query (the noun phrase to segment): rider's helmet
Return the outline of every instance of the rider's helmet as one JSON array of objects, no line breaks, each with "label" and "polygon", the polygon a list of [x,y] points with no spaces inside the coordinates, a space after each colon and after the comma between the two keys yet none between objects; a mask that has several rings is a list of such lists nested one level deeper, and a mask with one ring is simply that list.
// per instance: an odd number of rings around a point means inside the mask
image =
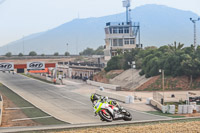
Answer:
[{"label": "rider's helmet", "polygon": [[118,103],[116,101],[112,101],[112,105],[117,106],[118,106]]},{"label": "rider's helmet", "polygon": [[102,87],[98,88],[101,90],[99,91],[104,91],[104,88]]},{"label": "rider's helmet", "polygon": [[100,98],[102,102],[108,102],[108,97],[106,96],[104,96]]},{"label": "rider's helmet", "polygon": [[93,104],[94,102],[95,101],[99,99],[100,98],[96,95],[98,94],[95,94],[95,93],[91,95],[90,99]]}]

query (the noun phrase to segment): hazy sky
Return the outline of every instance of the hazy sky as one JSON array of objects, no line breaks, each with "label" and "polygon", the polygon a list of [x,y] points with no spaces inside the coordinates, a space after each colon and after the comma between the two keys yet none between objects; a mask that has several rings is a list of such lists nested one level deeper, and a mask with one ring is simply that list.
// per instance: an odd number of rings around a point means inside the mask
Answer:
[{"label": "hazy sky", "polygon": [[[14,41],[30,34],[48,30],[66,22],[70,21],[78,17],[80,18],[97,17],[114,14],[122,12],[126,10],[122,7],[122,0],[0,0],[0,46],[4,45],[10,42]],[[135,7],[147,4],[157,4],[164,5],[175,8],[179,9],[192,11],[196,13],[200,16],[200,8],[198,7],[200,4],[200,0],[132,0],[131,8],[135,8]]]}]

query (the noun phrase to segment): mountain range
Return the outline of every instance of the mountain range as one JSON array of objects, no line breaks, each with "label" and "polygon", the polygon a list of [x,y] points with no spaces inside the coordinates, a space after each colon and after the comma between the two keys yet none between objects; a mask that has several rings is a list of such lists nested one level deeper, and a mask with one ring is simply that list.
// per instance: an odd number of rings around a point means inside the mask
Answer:
[{"label": "mountain range", "polygon": [[[35,51],[39,54],[52,54],[58,51],[60,54],[64,54],[64,52],[68,51],[72,54],[77,54],[84,49],[88,47],[92,48],[96,48],[104,44],[105,35],[104,30],[107,22],[125,22],[125,12],[121,13],[102,17],[95,18],[75,19],[69,22],[67,22],[57,27],[50,30],[30,35],[0,47],[0,54],[4,54],[8,51],[14,53],[12,54],[17,54],[24,51],[26,55],[31,51]],[[185,11],[160,5],[145,5],[136,8],[131,11],[131,17],[133,22],[140,22],[141,34],[141,42],[145,48],[145,46],[158,46],[170,44],[175,41],[183,43],[187,46],[191,45],[193,42],[193,24],[189,18],[198,18],[199,16],[194,13],[189,11]],[[200,40],[200,24],[197,23],[197,40]],[[197,41],[198,44],[200,41]]]}]

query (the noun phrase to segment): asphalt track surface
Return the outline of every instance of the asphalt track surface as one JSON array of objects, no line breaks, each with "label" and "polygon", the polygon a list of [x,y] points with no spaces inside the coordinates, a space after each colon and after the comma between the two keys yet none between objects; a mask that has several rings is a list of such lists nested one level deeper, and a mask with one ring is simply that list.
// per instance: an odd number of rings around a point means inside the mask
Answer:
[{"label": "asphalt track surface", "polygon": [[[4,73],[0,72],[0,82],[2,83],[16,93],[35,106],[52,116],[58,119],[72,124],[87,123],[97,123],[101,122],[98,116],[96,117],[95,118],[93,110],[89,97],[84,96],[70,91],[70,90],[79,88],[79,84],[71,84],[67,86],[63,87],[58,87],[55,85],[49,84],[44,82],[29,78],[19,74]],[[129,110],[130,112],[133,116],[133,121],[153,120],[162,119],[169,119],[168,117],[158,116],[138,111],[133,110]]]}]

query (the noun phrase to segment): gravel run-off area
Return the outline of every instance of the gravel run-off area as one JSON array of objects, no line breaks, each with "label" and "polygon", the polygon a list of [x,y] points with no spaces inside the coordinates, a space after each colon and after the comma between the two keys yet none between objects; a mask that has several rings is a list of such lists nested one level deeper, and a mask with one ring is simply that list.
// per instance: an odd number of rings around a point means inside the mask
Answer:
[{"label": "gravel run-off area", "polygon": [[82,129],[78,129],[65,131],[58,131],[58,133],[200,133],[200,122],[198,121],[191,121],[193,122],[188,122],[170,123],[165,123],[149,125],[141,125],[137,126],[135,125],[112,127],[93,128]]}]

